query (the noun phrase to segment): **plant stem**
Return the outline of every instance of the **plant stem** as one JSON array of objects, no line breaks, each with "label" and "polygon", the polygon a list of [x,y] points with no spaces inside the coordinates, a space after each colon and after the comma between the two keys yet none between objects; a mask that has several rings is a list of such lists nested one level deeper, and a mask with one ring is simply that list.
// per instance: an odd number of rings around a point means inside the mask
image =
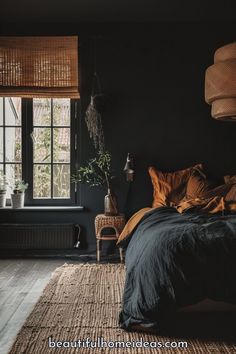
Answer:
[{"label": "plant stem", "polygon": [[107,185],[108,190],[110,190],[110,185],[108,177],[106,171],[105,173],[105,177]]}]

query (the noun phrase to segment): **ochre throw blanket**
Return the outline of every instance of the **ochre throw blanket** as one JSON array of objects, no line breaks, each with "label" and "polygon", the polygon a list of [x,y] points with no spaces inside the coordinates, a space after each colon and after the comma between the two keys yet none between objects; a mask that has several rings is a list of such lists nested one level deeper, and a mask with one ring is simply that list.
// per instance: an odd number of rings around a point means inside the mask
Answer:
[{"label": "ochre throw blanket", "polygon": [[137,212],[129,219],[124,228],[118,239],[117,244],[117,245],[127,237],[134,229],[138,224],[142,218],[145,214],[147,212],[155,208],[146,207],[146,208],[141,209]]}]

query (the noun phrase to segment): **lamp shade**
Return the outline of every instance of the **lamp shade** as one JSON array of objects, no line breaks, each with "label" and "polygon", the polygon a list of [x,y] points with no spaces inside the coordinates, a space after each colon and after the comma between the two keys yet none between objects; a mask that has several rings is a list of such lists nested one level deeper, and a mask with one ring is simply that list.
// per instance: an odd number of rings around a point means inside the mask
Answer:
[{"label": "lamp shade", "polygon": [[205,99],[208,104],[212,105],[211,114],[213,118],[220,120],[232,121],[236,121],[236,42],[229,44],[224,46],[216,50],[214,57],[214,64],[206,70],[205,79]]}]

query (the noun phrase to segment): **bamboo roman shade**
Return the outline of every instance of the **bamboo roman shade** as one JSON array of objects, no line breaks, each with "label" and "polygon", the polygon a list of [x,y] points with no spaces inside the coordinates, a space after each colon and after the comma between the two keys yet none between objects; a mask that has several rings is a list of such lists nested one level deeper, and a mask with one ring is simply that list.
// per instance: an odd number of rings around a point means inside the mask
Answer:
[{"label": "bamboo roman shade", "polygon": [[0,96],[7,96],[16,97],[14,96],[34,98],[32,97],[79,98],[78,65],[78,36],[65,36],[61,37],[57,37],[0,37]]}]

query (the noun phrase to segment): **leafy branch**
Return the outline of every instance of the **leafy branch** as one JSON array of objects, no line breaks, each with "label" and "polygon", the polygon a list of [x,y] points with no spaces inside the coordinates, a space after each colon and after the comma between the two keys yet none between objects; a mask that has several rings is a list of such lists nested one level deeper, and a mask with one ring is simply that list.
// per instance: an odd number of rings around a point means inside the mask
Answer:
[{"label": "leafy branch", "polygon": [[97,156],[89,160],[86,166],[81,166],[72,176],[72,182],[77,183],[77,182],[86,183],[90,185],[90,187],[106,186],[109,190],[111,181],[115,177],[112,176],[111,163],[111,154],[107,151],[98,151]]}]

